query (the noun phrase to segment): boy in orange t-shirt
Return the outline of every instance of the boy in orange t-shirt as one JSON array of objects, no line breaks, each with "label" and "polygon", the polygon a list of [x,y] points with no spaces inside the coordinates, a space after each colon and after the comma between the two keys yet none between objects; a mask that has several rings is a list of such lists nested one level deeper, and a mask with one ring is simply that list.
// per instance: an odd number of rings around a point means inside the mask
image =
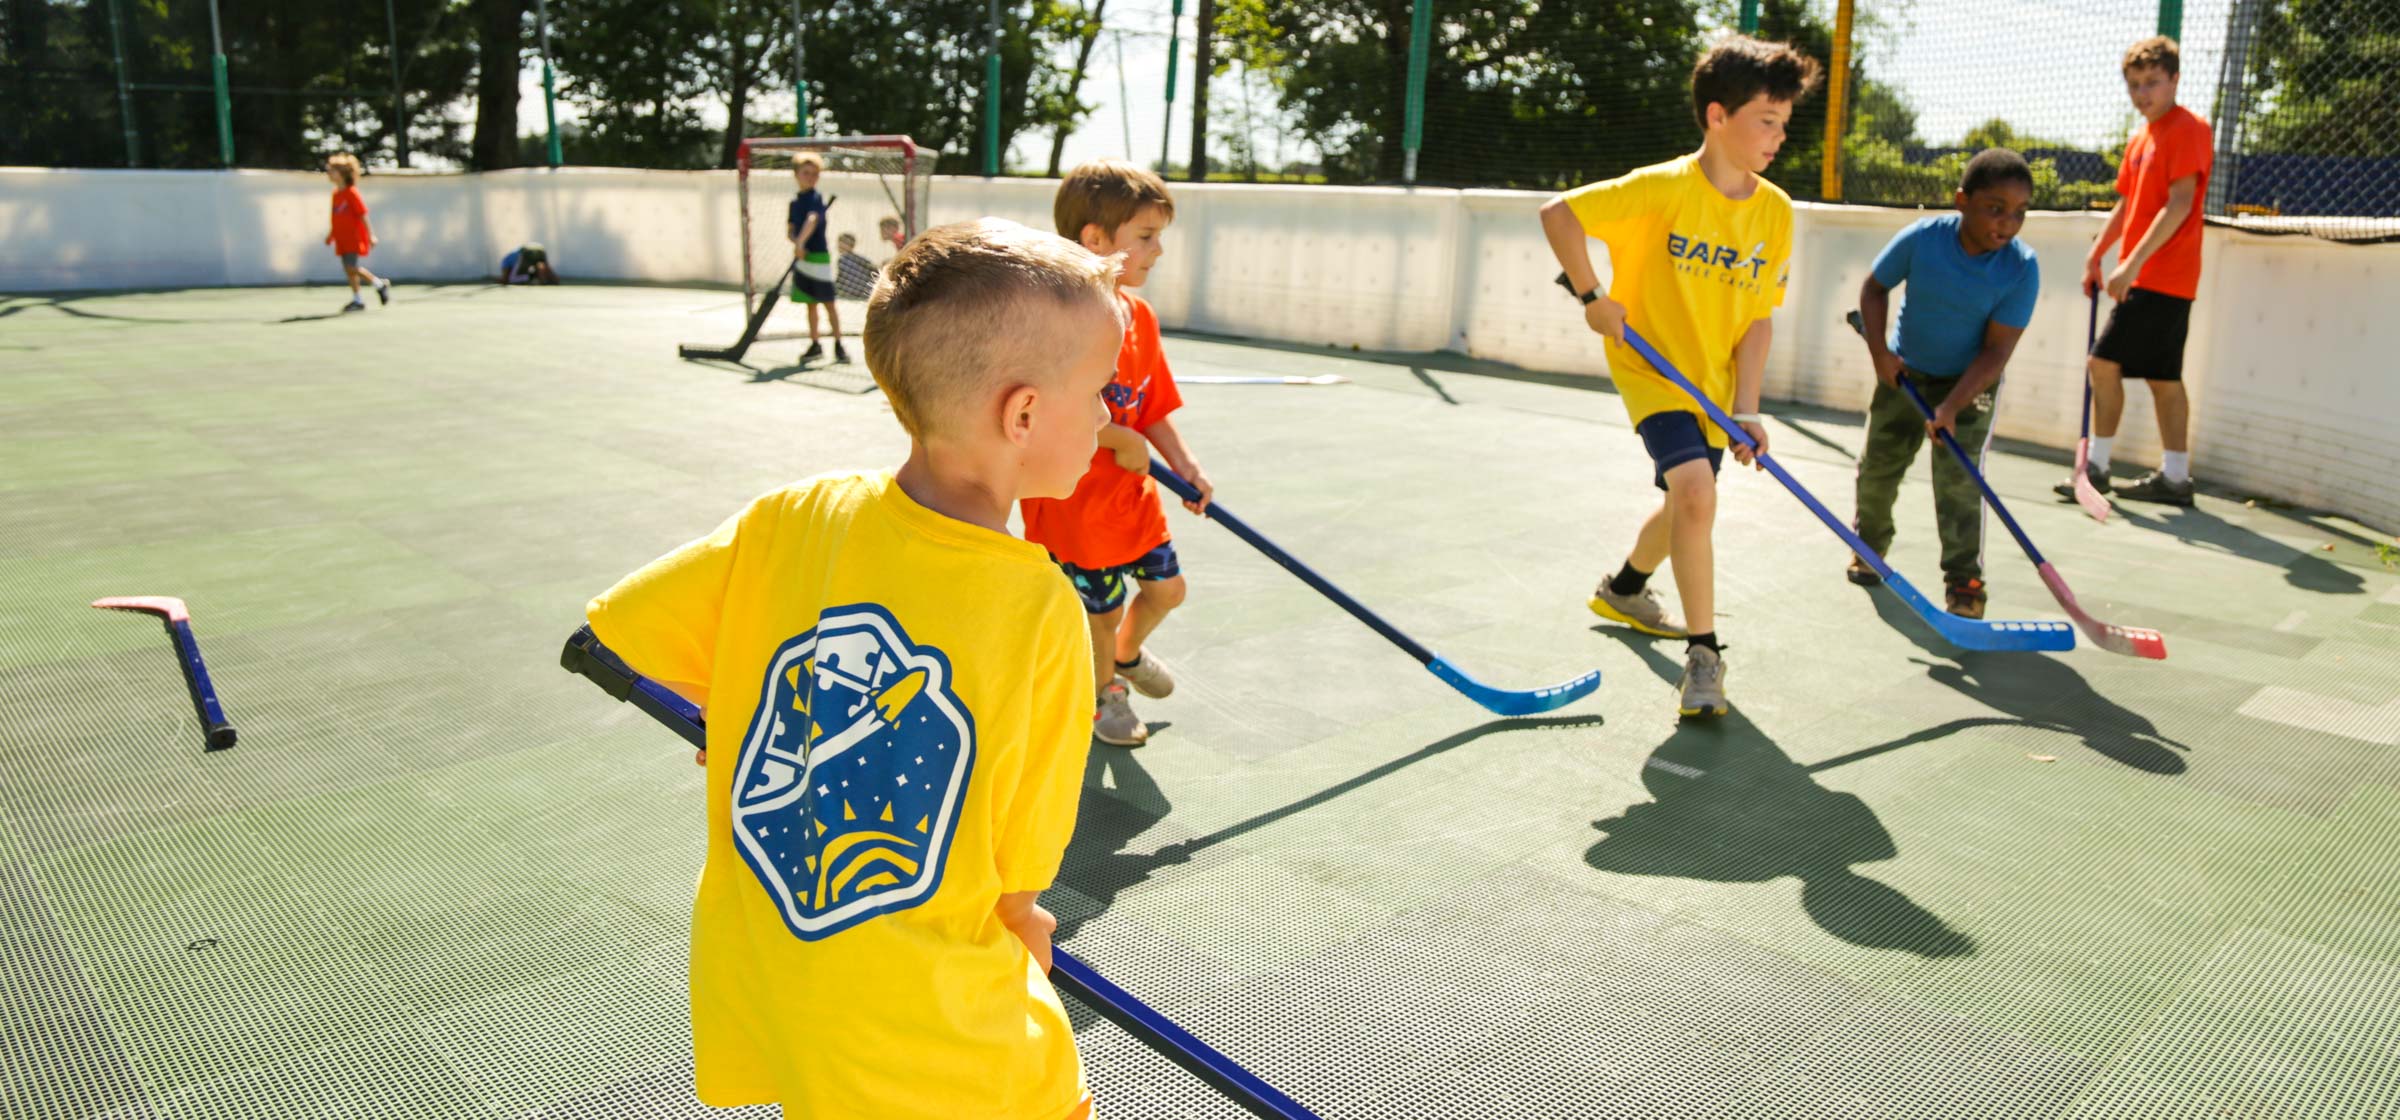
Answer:
[{"label": "boy in orange t-shirt", "polygon": [[390,280],[373,275],[360,261],[370,252],[375,240],[367,221],[368,210],[355,185],[363,169],[356,157],[348,153],[340,153],[328,159],[325,173],[335,187],[331,202],[330,229],[324,243],[332,246],[342,262],[352,298],[342,311],[346,313],[366,309],[359,291],[362,281],[372,286],[382,304],[389,305]]},{"label": "boy in orange t-shirt", "polygon": [[1114,379],[1101,393],[1110,417],[1088,471],[1067,499],[1028,499],[1020,504],[1026,540],[1045,546],[1073,583],[1089,617],[1097,690],[1094,735],[1111,746],[1138,747],[1147,741],[1148,727],[1130,707],[1129,690],[1164,699],[1176,685],[1165,665],[1143,648],[1147,639],[1186,596],[1186,588],[1149,467],[1152,447],[1203,496],[1185,507],[1198,514],[1212,497],[1214,487],[1191,455],[1169,416],[1183,403],[1165,359],[1156,315],[1148,304],[1129,290],[1140,286],[1162,252],[1162,233],[1174,218],[1173,200],[1158,175],[1123,161],[1103,160],[1080,165],[1067,175],[1054,200],[1057,232],[1096,253],[1124,257],[1118,294],[1130,316]]},{"label": "boy in orange t-shirt", "polygon": [[[2189,401],[2181,381],[2190,313],[2201,271],[2203,221],[2200,209],[2213,163],[2213,139],[2210,124],[2176,103],[2180,55],[2175,40],[2159,35],[2129,48],[2121,64],[2130,99],[2146,120],[2129,141],[2115,184],[2122,200],[2087,256],[2082,284],[2087,297],[2103,287],[2116,304],[2088,360],[2094,410],[2087,471],[2093,486],[2105,494],[2112,490],[2107,471],[2125,400],[2124,377],[2145,380],[2152,394],[2163,450],[2161,468],[2116,492],[2126,498],[2185,506],[2193,504],[2188,438]],[[2118,264],[2102,275],[2107,248],[2121,242]],[[2056,490],[2072,498],[2072,478]]]}]

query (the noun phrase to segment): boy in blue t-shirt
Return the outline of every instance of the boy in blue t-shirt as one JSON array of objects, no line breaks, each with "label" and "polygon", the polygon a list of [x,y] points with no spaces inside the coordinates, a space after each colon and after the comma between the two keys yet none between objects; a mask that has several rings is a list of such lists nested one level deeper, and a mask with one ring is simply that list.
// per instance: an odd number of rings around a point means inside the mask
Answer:
[{"label": "boy in blue t-shirt", "polygon": [[[1924,442],[1935,430],[1946,429],[1979,458],[1988,446],[1997,385],[2035,306],[2040,274],[2033,250],[2016,238],[2029,209],[2033,180],[2028,164],[2013,150],[1984,149],[1968,162],[1953,202],[1959,213],[1924,219],[1899,232],[1880,253],[1859,295],[1862,330],[1878,383],[1869,410],[1867,443],[1858,464],[1855,529],[1877,553],[1888,551],[1896,531],[1892,513],[1901,480]],[[1986,594],[1982,578],[1982,502],[1978,486],[1955,457],[1937,451],[1932,459],[1936,518],[1949,613],[1972,619],[1983,618]],[[1906,376],[1937,409],[1928,423],[1898,386]],[[1906,284],[1909,294],[1886,344],[1891,290]],[[1853,583],[1873,586],[1880,578],[1860,559],[1853,557],[1847,575]]]},{"label": "boy in blue t-shirt", "polygon": [[826,230],[830,202],[816,190],[823,168],[821,158],[813,154],[804,154],[795,158],[792,171],[798,192],[787,212],[787,234],[795,251],[791,297],[809,308],[810,346],[800,359],[803,364],[822,355],[817,311],[823,308],[834,343],[834,361],[846,364],[850,359],[842,344],[835,285],[835,267],[827,246]]}]

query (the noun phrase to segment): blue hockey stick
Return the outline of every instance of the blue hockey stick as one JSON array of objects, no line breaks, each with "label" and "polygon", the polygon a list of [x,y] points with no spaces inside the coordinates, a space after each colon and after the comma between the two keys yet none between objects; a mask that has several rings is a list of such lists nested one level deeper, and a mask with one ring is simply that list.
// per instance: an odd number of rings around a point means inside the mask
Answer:
[{"label": "blue hockey stick", "polygon": [[177,659],[203,731],[205,751],[212,752],[230,748],[238,741],[238,732],[226,719],[192,631],[187,604],[180,598],[164,596],[125,596],[103,598],[90,604],[95,608],[145,612],[160,618],[177,651]]},{"label": "blue hockey stick", "polygon": [[2070,624],[2044,621],[1990,621],[1959,618],[1935,607],[1770,455],[1757,449],[1755,441],[1629,325],[1624,330],[1625,341],[1654,368],[1690,396],[1733,441],[1756,452],[1755,459],[1809,509],[1882,578],[1882,584],[1947,641],[1962,649],[1985,651],[2062,651],[2074,648],[2075,630]]},{"label": "blue hockey stick", "polygon": [[[1477,681],[1401,631],[1218,504],[1211,501],[1204,513],[1420,662],[1440,680],[1492,712],[1505,716],[1526,716],[1555,710],[1593,693],[1599,685],[1602,677],[1596,670],[1556,686],[1528,691],[1504,690]],[[1184,501],[1199,502],[1199,492],[1169,468],[1153,458],[1149,474]]]},{"label": "blue hockey stick", "polygon": [[[1312,1112],[1114,984],[1063,949],[1054,947],[1051,980],[1056,986],[1263,1120],[1320,1120]],[[706,749],[705,720],[702,711],[685,698],[644,677],[604,646],[587,624],[569,637],[561,655],[562,668],[586,677],[620,701],[628,701],[697,748]]]}]

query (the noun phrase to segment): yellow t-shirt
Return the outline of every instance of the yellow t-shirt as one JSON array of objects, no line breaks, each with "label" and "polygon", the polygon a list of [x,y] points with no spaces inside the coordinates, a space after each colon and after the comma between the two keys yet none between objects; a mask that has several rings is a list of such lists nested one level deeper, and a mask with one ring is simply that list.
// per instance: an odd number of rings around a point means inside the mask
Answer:
[{"label": "yellow t-shirt", "polygon": [[700,1100],[719,1108],[779,1101],[796,1118],[1063,1118],[1087,1096],[1070,1024],[1048,979],[994,912],[999,896],[1051,885],[1074,825],[1089,742],[1093,681],[1087,625],[1072,589],[1039,546],[935,514],[907,496],[888,473],[823,475],[765,495],[711,533],[645,566],[588,604],[594,633],[639,672],[691,694],[707,711],[708,847],[693,914],[690,995]]},{"label": "yellow t-shirt", "polygon": [[[1734,347],[1754,321],[1769,317],[1784,299],[1791,253],[1792,213],[1788,194],[1762,177],[1749,199],[1729,200],[1707,180],[1696,155],[1689,155],[1576,189],[1565,196],[1586,234],[1608,244],[1613,269],[1608,295],[1629,307],[1627,322],[1719,406],[1730,408],[1735,388]],[[1682,411],[1701,416],[1700,426],[1712,446],[1726,447],[1726,437],[1684,392],[1656,372],[1631,346],[1610,345],[1611,376],[1635,424],[1660,412]]]}]

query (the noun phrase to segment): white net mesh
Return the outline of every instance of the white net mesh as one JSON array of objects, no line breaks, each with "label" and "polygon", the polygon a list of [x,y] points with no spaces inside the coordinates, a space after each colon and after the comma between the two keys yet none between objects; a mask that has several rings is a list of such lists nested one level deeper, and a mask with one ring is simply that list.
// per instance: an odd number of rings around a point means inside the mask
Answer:
[{"label": "white net mesh", "polygon": [[[749,142],[741,190],[745,309],[754,313],[769,290],[781,285],[782,298],[758,338],[806,337],[810,304],[830,305],[843,335],[857,336],[863,326],[866,301],[878,272],[917,231],[927,207],[933,158],[903,137],[758,138]],[[823,164],[815,192],[826,202],[821,226],[806,246],[796,245],[790,223],[798,190],[793,171],[809,156]]]}]

